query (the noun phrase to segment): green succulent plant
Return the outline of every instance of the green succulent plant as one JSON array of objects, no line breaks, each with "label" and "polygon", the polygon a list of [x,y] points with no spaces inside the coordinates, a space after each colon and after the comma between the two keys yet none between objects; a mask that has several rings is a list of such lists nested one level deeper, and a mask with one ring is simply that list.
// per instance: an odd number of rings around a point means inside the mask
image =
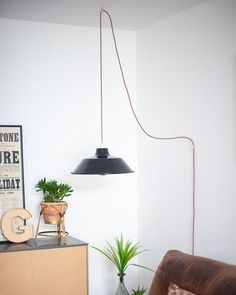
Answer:
[{"label": "green succulent plant", "polygon": [[70,196],[73,191],[73,189],[67,184],[59,183],[55,180],[51,180],[47,181],[46,178],[42,178],[44,179],[39,180],[35,187],[37,192],[42,191],[44,196],[43,199],[46,202],[57,202],[61,201],[66,197]]},{"label": "green succulent plant", "polygon": [[102,249],[92,246],[92,248],[93,248],[101,253],[109,259],[116,267],[120,276],[124,276],[126,270],[130,265],[139,267],[152,271],[151,269],[144,266],[138,264],[130,263],[131,260],[138,255],[148,250],[141,250],[141,247],[140,242],[134,243],[130,240],[124,241],[122,234],[121,233],[120,237],[116,237],[114,238],[115,242],[115,245],[111,245],[107,240],[106,242],[107,246],[106,246]]},{"label": "green succulent plant", "polygon": [[131,295],[142,295],[146,293],[147,289],[143,289],[145,288],[143,286],[140,290],[140,288],[138,285],[138,289],[134,290],[133,288],[132,291]]}]

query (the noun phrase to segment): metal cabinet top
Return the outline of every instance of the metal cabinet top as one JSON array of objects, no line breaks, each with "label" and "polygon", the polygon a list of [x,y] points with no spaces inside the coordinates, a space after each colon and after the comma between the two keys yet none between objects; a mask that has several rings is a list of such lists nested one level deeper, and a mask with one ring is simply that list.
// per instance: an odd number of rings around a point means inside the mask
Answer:
[{"label": "metal cabinet top", "polygon": [[48,237],[32,239],[26,242],[22,243],[1,242],[0,245],[0,254],[9,252],[26,251],[38,250],[47,249],[63,248],[72,247],[85,246],[88,244],[87,243],[77,239],[70,236],[65,236],[67,237]]}]

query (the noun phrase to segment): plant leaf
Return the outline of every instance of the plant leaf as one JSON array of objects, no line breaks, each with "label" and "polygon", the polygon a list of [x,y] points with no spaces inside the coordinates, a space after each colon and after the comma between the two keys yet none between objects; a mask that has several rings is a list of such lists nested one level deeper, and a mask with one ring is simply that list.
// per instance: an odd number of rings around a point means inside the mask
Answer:
[{"label": "plant leaf", "polygon": [[106,242],[107,245],[102,249],[92,246],[91,247],[96,250],[103,254],[106,257],[115,265],[119,273],[119,274],[123,275],[128,267],[128,266],[132,265],[134,266],[143,268],[150,271],[154,271],[142,265],[129,263],[133,258],[148,250],[141,250],[140,251],[141,247],[140,241],[134,244],[132,240],[128,240],[125,242],[123,238],[123,235],[121,233],[120,237],[116,237],[114,238],[115,244],[114,246],[107,241]]}]

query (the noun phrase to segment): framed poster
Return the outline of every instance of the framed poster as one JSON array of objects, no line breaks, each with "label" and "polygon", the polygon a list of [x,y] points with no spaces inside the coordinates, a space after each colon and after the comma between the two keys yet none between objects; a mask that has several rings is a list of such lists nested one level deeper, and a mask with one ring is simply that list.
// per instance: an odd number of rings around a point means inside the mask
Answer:
[{"label": "framed poster", "polygon": [[[5,212],[11,209],[16,208],[25,208],[24,187],[23,160],[23,154],[22,131],[22,126],[16,125],[0,125],[0,220]],[[6,240],[2,234],[1,226],[0,229],[0,242]],[[19,220],[15,222],[15,226],[19,225]]]}]

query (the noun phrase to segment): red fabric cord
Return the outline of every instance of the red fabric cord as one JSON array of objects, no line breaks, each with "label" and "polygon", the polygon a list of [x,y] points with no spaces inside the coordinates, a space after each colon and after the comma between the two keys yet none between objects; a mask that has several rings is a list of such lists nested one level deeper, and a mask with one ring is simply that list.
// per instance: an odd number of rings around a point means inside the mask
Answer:
[{"label": "red fabric cord", "polygon": [[192,146],[192,248],[191,252],[194,256],[195,248],[195,187],[196,183],[195,154],[195,145],[194,140],[190,137],[182,135],[178,136],[168,137],[160,137],[154,136],[146,131],[140,121],[134,109],[128,88],[125,78],[123,69],[120,58],[115,35],[114,30],[112,19],[110,15],[106,10],[102,9],[100,12],[100,90],[101,112],[101,143],[103,143],[103,70],[102,65],[103,61],[102,50],[102,13],[104,13],[108,16],[110,23],[114,44],[118,62],[122,78],[123,84],[125,88],[131,110],[134,117],[141,130],[149,137],[156,140],[186,140],[190,142]]},{"label": "red fabric cord", "polygon": [[104,10],[101,10],[100,13],[100,111],[101,119],[100,121],[101,125],[100,129],[101,133],[100,137],[101,141],[101,144],[103,144],[103,66],[102,68],[103,62],[103,58],[102,37],[102,11]]}]

